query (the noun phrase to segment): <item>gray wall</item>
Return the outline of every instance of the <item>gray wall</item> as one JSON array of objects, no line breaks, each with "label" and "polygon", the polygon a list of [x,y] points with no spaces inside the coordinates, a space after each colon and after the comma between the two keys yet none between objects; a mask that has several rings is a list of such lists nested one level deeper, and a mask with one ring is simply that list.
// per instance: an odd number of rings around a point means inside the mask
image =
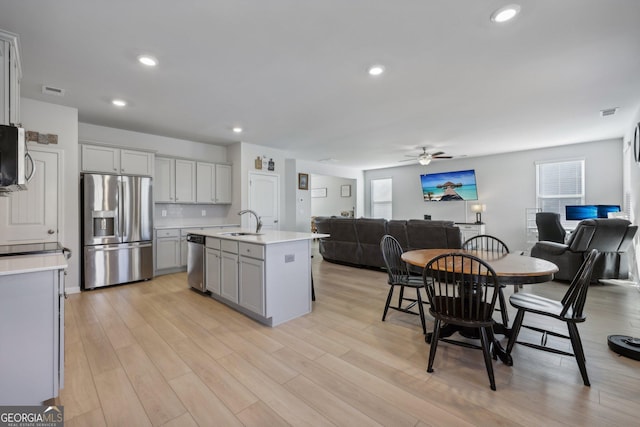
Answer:
[{"label": "gray wall", "polygon": [[[457,222],[475,222],[475,214],[469,210],[474,203],[486,203],[486,211],[482,216],[488,234],[495,235],[505,241],[511,250],[527,250],[525,226],[525,209],[536,207],[535,161],[542,161],[584,158],[586,171],[586,203],[611,204],[623,204],[622,139],[609,140],[568,145],[560,147],[525,151],[489,156],[435,161],[428,166],[415,165],[365,171],[365,199],[370,202],[370,180],[380,178],[393,178],[393,219],[422,218],[424,214],[432,214],[432,219],[453,220]],[[475,168],[479,200],[475,202],[423,202],[419,174],[462,170]],[[368,202],[365,208],[366,216],[370,215],[370,207]]]},{"label": "gray wall", "polygon": [[[342,211],[354,211],[356,204],[356,197],[357,183],[355,179],[351,179],[338,177],[314,174],[310,176],[311,189],[318,189],[322,188],[326,189],[326,197],[311,197],[311,216],[340,216]],[[348,197],[342,197],[341,192],[341,187],[348,184],[351,188],[351,195]]]}]

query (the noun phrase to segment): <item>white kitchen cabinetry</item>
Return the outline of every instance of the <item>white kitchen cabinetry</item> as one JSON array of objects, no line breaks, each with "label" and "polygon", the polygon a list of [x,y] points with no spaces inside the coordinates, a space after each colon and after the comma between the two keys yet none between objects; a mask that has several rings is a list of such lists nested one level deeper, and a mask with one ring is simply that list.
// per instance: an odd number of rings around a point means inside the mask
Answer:
[{"label": "white kitchen cabinetry", "polygon": [[459,227],[461,234],[462,241],[463,243],[470,238],[476,236],[485,234],[485,224],[469,223],[455,223],[455,225]]},{"label": "white kitchen cabinetry", "polygon": [[153,176],[154,154],[151,152],[124,149],[106,146],[100,146],[83,144],[81,152],[81,168],[83,172],[100,172],[117,174],[138,175]]},{"label": "white kitchen cabinetry", "polygon": [[12,33],[0,30],[0,124],[9,125],[15,125],[20,123],[20,86],[22,75],[20,60],[19,45],[18,35]]},{"label": "white kitchen cabinetry", "polygon": [[239,247],[239,305],[261,316],[265,316],[265,278],[264,245],[259,245],[240,242]]},{"label": "white kitchen cabinetry", "polygon": [[238,303],[238,285],[239,281],[238,274],[238,241],[221,240],[221,284],[220,295],[233,303]]},{"label": "white kitchen cabinetry", "polygon": [[[31,271],[23,271],[14,273],[2,271],[0,275],[0,326],[0,361],[0,376],[2,380],[0,388],[0,401],[4,405],[40,405],[43,401],[59,396],[59,391],[64,385],[64,270],[58,266],[51,266],[49,270],[38,271],[47,261],[38,261]],[[51,258],[57,256],[64,263],[62,255],[42,255]]]},{"label": "white kitchen cabinetry", "polygon": [[156,230],[156,240],[155,244],[156,248],[156,261],[155,270],[177,269],[181,267],[180,229],[176,228],[174,229],[168,229]]},{"label": "white kitchen cabinetry", "polygon": [[205,262],[205,278],[206,290],[207,290],[216,295],[220,295],[221,289],[221,262],[220,239],[208,237],[206,239]]},{"label": "white kitchen cabinetry", "polygon": [[201,162],[197,162],[196,186],[197,194],[196,198],[198,203],[208,203],[231,204],[231,166],[229,165],[207,163]]},{"label": "white kitchen cabinetry", "polygon": [[186,268],[188,260],[188,251],[187,236],[189,233],[189,229],[181,229],[180,234],[180,254],[181,252],[180,261],[180,266]]},{"label": "white kitchen cabinetry", "polygon": [[162,157],[156,157],[155,165],[156,169],[154,192],[154,199],[156,203],[192,203],[196,202],[196,162],[194,161]]}]

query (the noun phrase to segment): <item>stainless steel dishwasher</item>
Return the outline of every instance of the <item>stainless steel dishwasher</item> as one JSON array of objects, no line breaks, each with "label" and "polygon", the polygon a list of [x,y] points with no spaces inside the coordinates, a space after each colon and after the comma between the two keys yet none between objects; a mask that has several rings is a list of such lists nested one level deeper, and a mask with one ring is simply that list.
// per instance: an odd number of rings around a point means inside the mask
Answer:
[{"label": "stainless steel dishwasher", "polygon": [[205,266],[204,262],[205,244],[205,236],[196,234],[187,234],[187,241],[188,254],[187,263],[187,273],[189,286],[201,292],[205,292],[206,288],[205,281]]}]

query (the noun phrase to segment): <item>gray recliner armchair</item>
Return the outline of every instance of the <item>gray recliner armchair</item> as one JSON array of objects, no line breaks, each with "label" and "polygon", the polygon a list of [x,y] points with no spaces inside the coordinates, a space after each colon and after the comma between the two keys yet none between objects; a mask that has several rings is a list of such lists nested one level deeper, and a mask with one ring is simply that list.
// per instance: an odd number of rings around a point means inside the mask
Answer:
[{"label": "gray recliner armchair", "polygon": [[627,251],[637,230],[637,226],[624,219],[611,218],[607,219],[588,219],[580,222],[565,244],[547,241],[538,241],[531,250],[531,256],[547,260],[556,264],[560,270],[555,275],[555,279],[571,281],[591,249],[596,249],[602,253],[594,268],[591,281],[596,282],[600,279],[627,279],[629,274],[628,267]]},{"label": "gray recliner armchair", "polygon": [[538,241],[548,241],[560,243],[565,243],[566,232],[560,221],[560,214],[553,212],[538,212],[535,217],[538,233]]}]

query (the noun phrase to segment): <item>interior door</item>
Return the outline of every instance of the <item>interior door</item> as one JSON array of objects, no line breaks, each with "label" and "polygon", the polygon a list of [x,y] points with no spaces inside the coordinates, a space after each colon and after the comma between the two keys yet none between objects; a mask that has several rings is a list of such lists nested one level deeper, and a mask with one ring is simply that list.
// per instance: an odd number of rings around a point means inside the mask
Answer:
[{"label": "interior door", "polygon": [[58,202],[59,188],[58,177],[60,153],[56,151],[39,150],[30,147],[29,151],[35,163],[35,172],[31,181],[27,184],[28,190],[15,192],[7,197],[0,197],[0,243],[7,244],[42,242],[53,242],[58,241]]},{"label": "interior door", "polygon": [[[279,208],[280,204],[279,193],[279,176],[277,175],[249,172],[249,195],[248,208],[255,211],[261,218],[264,229],[279,229]],[[251,215],[242,215],[247,218],[250,217],[249,228],[255,228],[255,218]]]}]

